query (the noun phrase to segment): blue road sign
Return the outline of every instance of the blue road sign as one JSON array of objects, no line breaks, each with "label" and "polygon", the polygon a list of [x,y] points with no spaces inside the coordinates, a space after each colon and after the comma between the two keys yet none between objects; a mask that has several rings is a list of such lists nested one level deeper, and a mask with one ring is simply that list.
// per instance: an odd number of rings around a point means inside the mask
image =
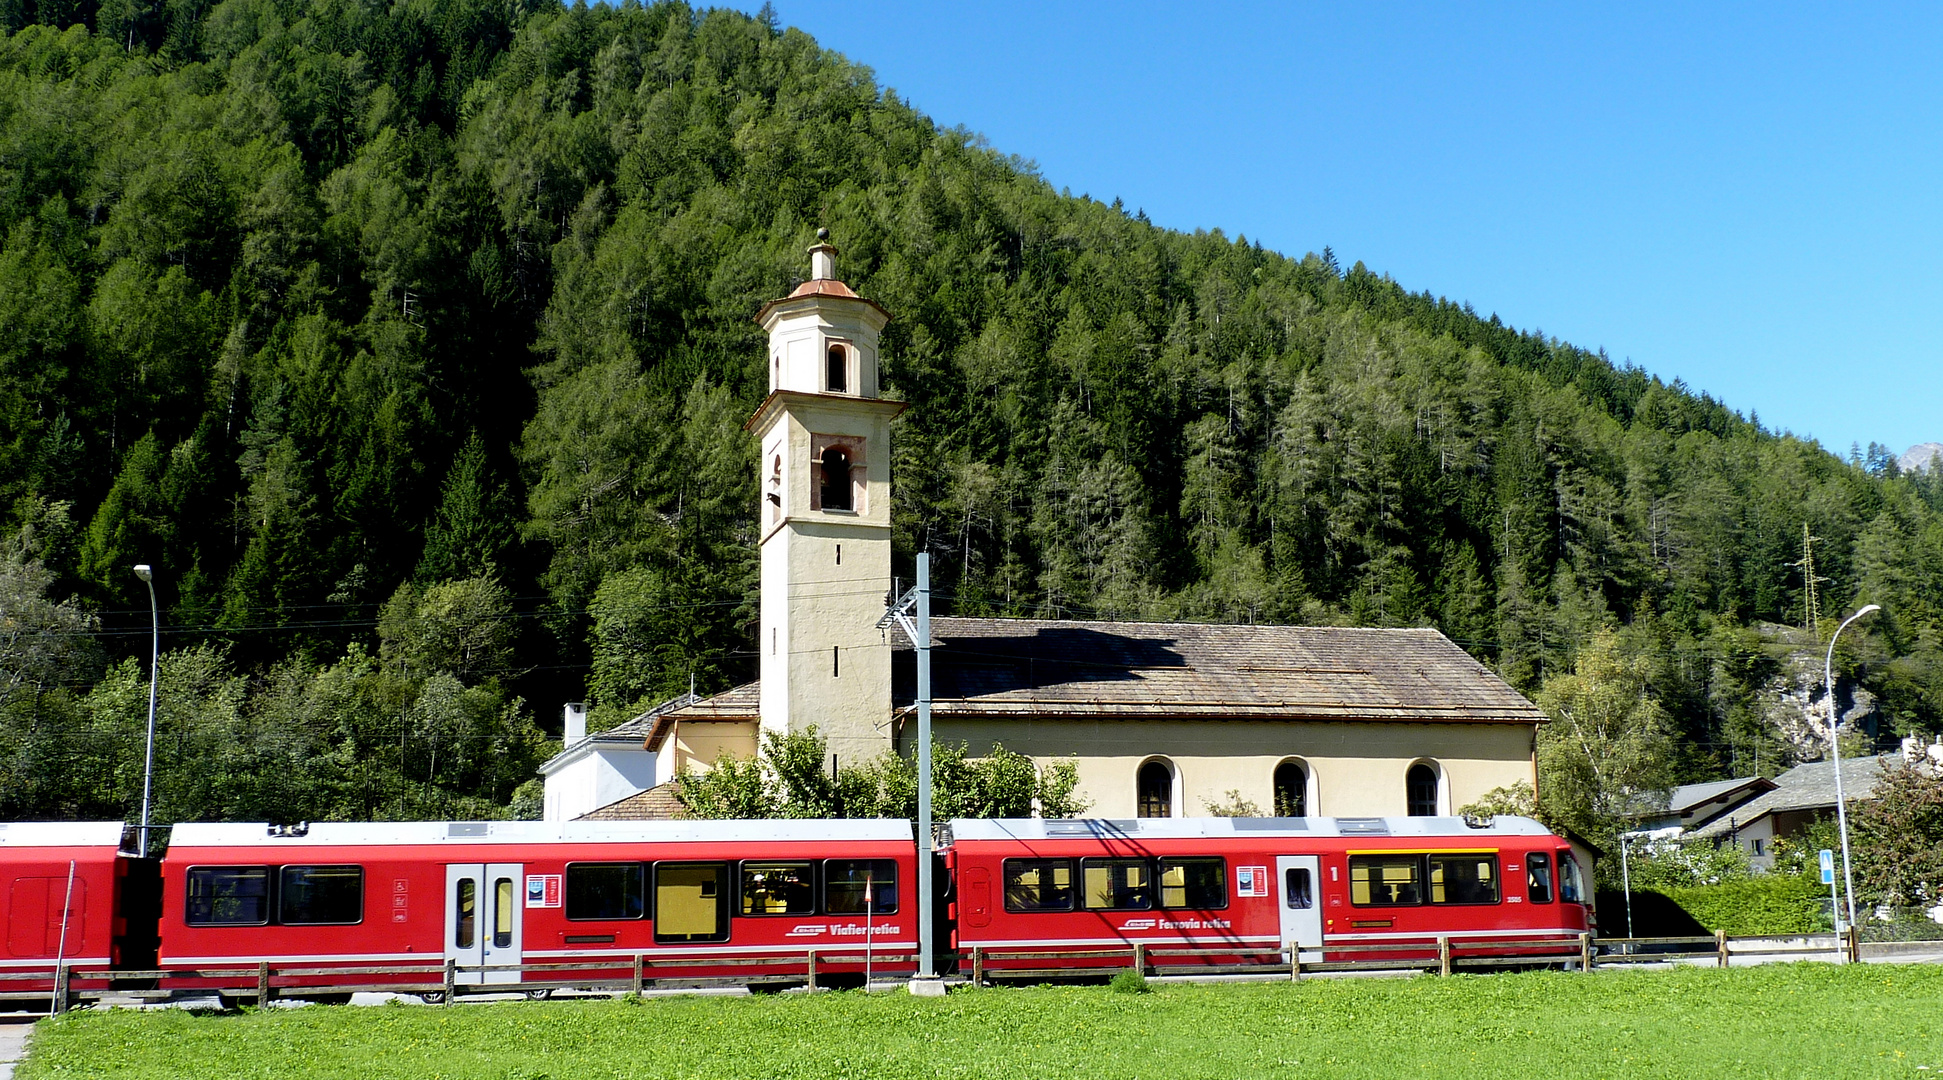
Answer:
[{"label": "blue road sign", "polygon": [[1819,852],[1819,860],[1822,883],[1831,885],[1835,883],[1834,857],[1832,850],[1824,849]]}]

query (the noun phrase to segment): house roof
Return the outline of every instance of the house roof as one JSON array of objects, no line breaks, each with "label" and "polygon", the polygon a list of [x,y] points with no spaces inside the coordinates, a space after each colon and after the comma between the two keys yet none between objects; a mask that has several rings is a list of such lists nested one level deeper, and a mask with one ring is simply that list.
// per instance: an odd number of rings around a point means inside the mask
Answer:
[{"label": "house roof", "polygon": [[632,821],[677,819],[685,816],[685,810],[676,795],[677,783],[669,782],[643,790],[579,816],[576,820]]},{"label": "house roof", "polygon": [[[932,619],[934,711],[939,715],[969,717],[1185,718],[1219,720],[1358,720],[1535,724],[1547,721],[1541,710],[1436,630],[970,618]],[[894,696],[900,708],[915,700],[914,653],[906,645],[894,659]]]},{"label": "house roof", "polygon": [[670,699],[639,715],[605,730],[587,735],[563,749],[540,766],[538,770],[542,776],[547,776],[603,745],[619,749],[634,749],[642,745],[653,729],[655,721],[663,714],[701,700],[691,692]]},{"label": "house roof", "polygon": [[1732,811],[1758,796],[1776,788],[1775,781],[1756,776],[1678,786],[1662,800],[1652,794],[1642,794],[1633,801],[1633,809],[1626,815],[1636,820],[1663,819],[1669,816],[1679,816],[1689,826],[1703,825],[1717,816]]},{"label": "house roof", "polygon": [[[1697,836],[1719,835],[1748,825],[1772,813],[1835,808],[1835,769],[1830,761],[1801,764],[1774,778],[1774,788],[1694,831]],[[1870,798],[1885,764],[1897,754],[1844,760],[1840,766],[1844,793],[1849,800]]]},{"label": "house roof", "polygon": [[647,749],[657,752],[679,722],[716,722],[729,721],[756,722],[760,715],[759,682],[752,682],[706,698],[689,697],[683,704],[637,718],[652,721],[640,730]]}]

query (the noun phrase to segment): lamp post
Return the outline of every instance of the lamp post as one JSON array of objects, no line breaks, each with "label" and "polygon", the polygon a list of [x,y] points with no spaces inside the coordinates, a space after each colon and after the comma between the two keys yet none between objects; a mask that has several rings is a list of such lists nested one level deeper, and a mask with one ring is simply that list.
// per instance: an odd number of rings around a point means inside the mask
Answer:
[{"label": "lamp post", "polygon": [[1834,768],[1839,830],[1842,850],[1845,902],[1848,926],[1854,927],[1856,921],[1845,798],[1843,787],[1837,726],[1838,720],[1832,675],[1832,656],[1841,632],[1858,619],[1881,610],[1879,605],[1870,604],[1861,608],[1841,623],[1831,639],[1825,659],[1825,689],[1828,713],[1828,735]]},{"label": "lamp post", "polygon": [[147,586],[151,602],[152,629],[151,680],[149,695],[140,833],[140,854],[146,858],[149,849],[150,817],[155,736],[159,650],[159,615],[153,583],[152,568],[147,564],[138,564],[133,567],[134,572]]}]

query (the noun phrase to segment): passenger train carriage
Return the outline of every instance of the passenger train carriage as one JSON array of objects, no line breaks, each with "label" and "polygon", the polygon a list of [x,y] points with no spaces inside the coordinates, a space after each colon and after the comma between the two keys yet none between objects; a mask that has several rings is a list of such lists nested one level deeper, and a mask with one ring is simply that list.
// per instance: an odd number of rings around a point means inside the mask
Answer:
[{"label": "passenger train carriage", "polygon": [[[1137,943],[1153,949],[1155,967],[1280,962],[1295,948],[1304,963],[1347,959],[1343,946],[1418,943],[1434,950],[1437,936],[1511,940],[1574,939],[1589,928],[1580,871],[1567,843],[1530,819],[1503,817],[1477,828],[1460,818],[1396,818],[1045,820],[954,821],[947,863],[956,887],[953,947],[995,952],[984,972],[1002,976],[1009,967],[1043,971],[1051,958],[1064,967],[1125,966],[1126,948]],[[1031,950],[1081,953],[1101,949],[1100,956],[1032,957]],[[1201,947],[1199,957],[1179,955],[1188,946]]]},{"label": "passenger train carriage", "polygon": [[[870,820],[768,821],[328,823],[285,829],[239,824],[177,825],[164,861],[161,967],[217,967],[241,961],[352,967],[451,959],[460,985],[544,983],[560,975],[519,966],[614,957],[615,970],[576,969],[579,979],[627,979],[637,953],[652,965],[652,979],[722,976],[721,960],[739,961],[732,973],[753,981],[804,976],[811,949],[832,957],[820,967],[830,982],[859,981],[871,953],[901,956],[874,966],[887,974],[914,971],[916,905],[907,901],[900,886],[915,879],[915,849],[907,822]],[[342,984],[371,983],[369,975],[346,976]]]},{"label": "passenger train carriage", "polygon": [[[916,970],[918,853],[909,822],[876,820],[735,821],[178,824],[162,860],[136,858],[122,823],[0,824],[0,899],[6,903],[0,996],[47,998],[57,962],[70,968],[69,990],[129,989],[250,996],[235,975],[266,963],[280,970],[278,992],[327,999],[376,982],[432,995],[452,987],[537,991],[571,985],[675,984],[725,978],[763,989],[804,982],[859,986],[868,972],[896,978]],[[1575,941],[1589,926],[1583,883],[1568,844],[1529,819],[1502,817],[1477,825],[1460,818],[1036,820],[953,820],[937,858],[940,967],[1000,978],[1122,969],[1137,945],[1152,969],[1236,968],[1287,962],[1330,963],[1373,943],[1405,948],[1394,959],[1418,958],[1442,936],[1506,943],[1495,950],[1515,960],[1536,940]]]}]

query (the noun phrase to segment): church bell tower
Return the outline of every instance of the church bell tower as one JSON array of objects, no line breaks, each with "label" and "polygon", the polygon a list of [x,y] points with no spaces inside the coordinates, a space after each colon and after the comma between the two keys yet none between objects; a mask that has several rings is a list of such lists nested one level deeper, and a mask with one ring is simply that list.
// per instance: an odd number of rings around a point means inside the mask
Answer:
[{"label": "church bell tower", "polygon": [[794,732],[816,725],[841,762],[858,762],[891,747],[891,649],[878,624],[891,584],[891,498],[890,423],[904,405],[879,398],[878,337],[890,316],[875,303],[858,296],[835,276],[836,250],[821,229],[810,250],[812,277],[786,297],[764,304],[756,319],[768,334],[769,394],[747,426],[759,439],[760,533],[761,538],[760,705],[762,729]]}]

